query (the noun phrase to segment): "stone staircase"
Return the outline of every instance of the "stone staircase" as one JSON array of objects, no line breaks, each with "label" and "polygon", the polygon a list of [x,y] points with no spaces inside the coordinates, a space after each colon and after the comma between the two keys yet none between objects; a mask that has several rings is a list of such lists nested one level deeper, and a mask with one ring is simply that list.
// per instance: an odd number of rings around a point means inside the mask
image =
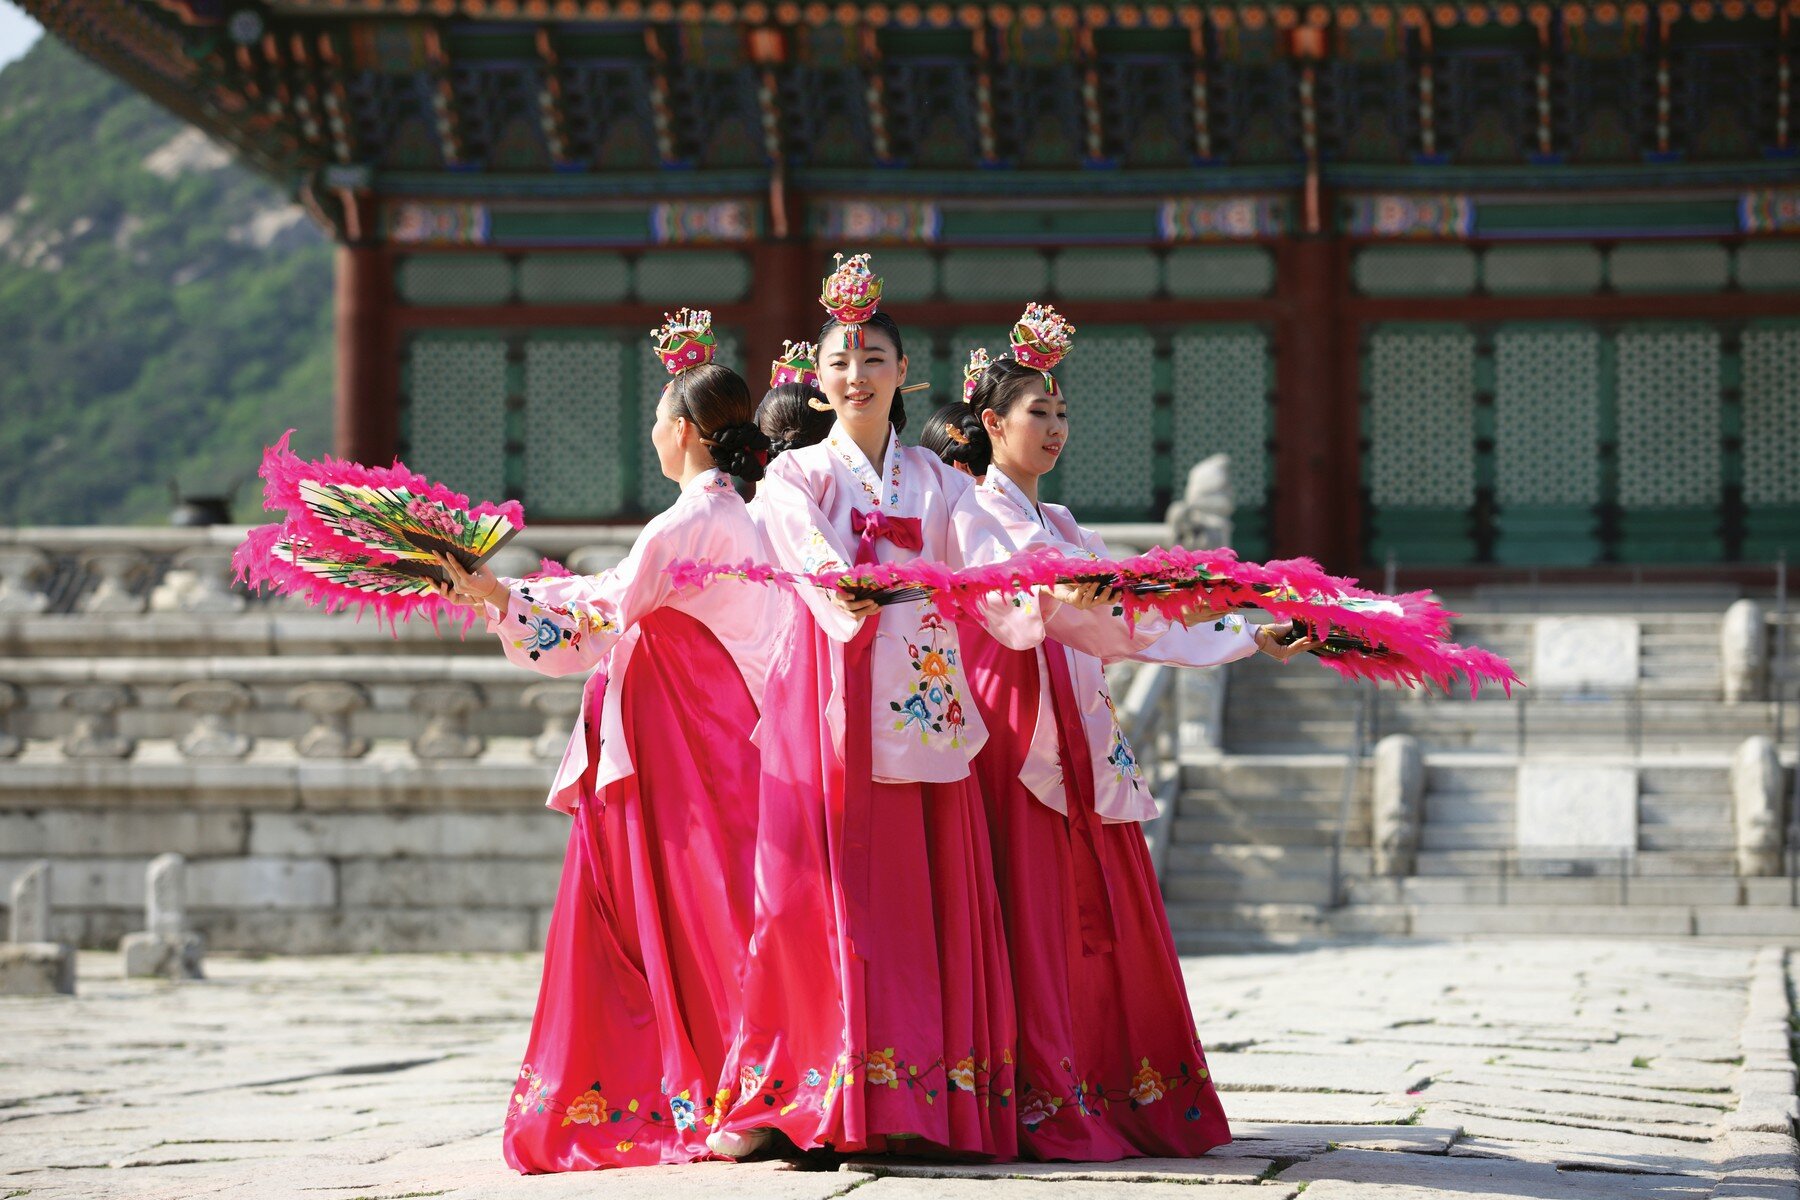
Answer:
[{"label": "stone staircase", "polygon": [[[1381,688],[1365,708],[1367,745],[1395,732],[1412,735],[1421,749],[1425,774],[1416,864],[1410,878],[1372,878],[1369,759],[1356,767],[1341,865],[1343,907],[1332,907],[1332,864],[1346,764],[1367,685],[1350,685],[1328,670],[1256,659],[1230,666],[1220,753],[1187,764],[1164,867],[1164,889],[1178,943],[1185,950],[1336,935],[1592,932],[1789,936],[1800,940],[1800,911],[1787,878],[1738,878],[1730,783],[1731,757],[1748,736],[1774,732],[1775,706],[1767,702],[1723,703],[1720,644],[1723,598],[1717,608],[1629,613],[1641,629],[1637,684],[1587,692],[1527,687],[1510,699],[1491,687],[1477,697]],[[1637,771],[1638,845],[1618,861],[1523,861],[1515,849],[1516,784],[1520,763],[1617,764]],[[1535,613],[1461,599],[1456,638],[1505,654],[1529,683]]]}]

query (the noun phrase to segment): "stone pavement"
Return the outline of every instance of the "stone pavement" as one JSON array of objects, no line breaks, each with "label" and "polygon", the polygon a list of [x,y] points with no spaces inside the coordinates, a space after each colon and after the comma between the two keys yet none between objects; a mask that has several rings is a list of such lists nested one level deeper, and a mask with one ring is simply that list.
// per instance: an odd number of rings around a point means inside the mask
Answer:
[{"label": "stone pavement", "polygon": [[718,1164],[530,1178],[511,1175],[500,1159],[498,1132],[535,997],[536,959],[521,955],[212,959],[205,983],[124,980],[116,955],[83,954],[79,997],[0,1000],[0,1200],[129,1197],[360,1200],[592,1196],[617,1200],[702,1194],[769,1200],[823,1200],[857,1190],[857,1200],[1089,1200],[1414,1200],[1418,1198],[1798,1198],[1788,969],[1784,951],[1696,944],[1524,941],[1346,946],[1187,960],[1197,1017],[1238,1140],[1201,1160],[959,1167],[873,1160]]}]

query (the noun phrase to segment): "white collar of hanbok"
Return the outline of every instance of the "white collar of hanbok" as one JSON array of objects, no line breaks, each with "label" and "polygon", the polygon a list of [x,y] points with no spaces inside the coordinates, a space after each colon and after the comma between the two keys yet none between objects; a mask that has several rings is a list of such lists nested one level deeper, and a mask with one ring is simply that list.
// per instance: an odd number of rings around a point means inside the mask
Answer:
[{"label": "white collar of hanbok", "polygon": [[826,441],[829,449],[857,480],[870,503],[876,507],[894,509],[900,506],[904,468],[897,436],[890,425],[884,457],[888,477],[885,486],[880,471],[870,463],[856,442],[842,426],[841,421],[834,423]]},{"label": "white collar of hanbok", "polygon": [[685,496],[708,491],[722,491],[731,489],[730,477],[722,470],[715,468],[701,472],[681,487],[681,495]]},{"label": "white collar of hanbok", "polygon": [[1048,522],[1040,507],[1029,499],[1020,487],[996,465],[990,464],[981,486],[1002,496],[1042,527],[1048,529]]}]

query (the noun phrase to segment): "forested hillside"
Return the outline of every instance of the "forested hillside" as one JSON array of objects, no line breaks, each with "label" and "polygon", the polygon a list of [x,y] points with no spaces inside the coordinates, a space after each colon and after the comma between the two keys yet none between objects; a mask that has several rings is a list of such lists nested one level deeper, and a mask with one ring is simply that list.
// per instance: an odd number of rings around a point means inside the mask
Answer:
[{"label": "forested hillside", "polygon": [[[261,446],[292,424],[302,430],[295,447],[307,453],[328,448],[331,386],[331,251],[325,239],[277,187],[236,164],[225,151],[48,36],[0,73],[0,524],[160,523],[168,519],[170,479],[191,493],[215,492],[253,471]],[[258,482],[251,478],[237,491],[239,517],[255,518]]]}]

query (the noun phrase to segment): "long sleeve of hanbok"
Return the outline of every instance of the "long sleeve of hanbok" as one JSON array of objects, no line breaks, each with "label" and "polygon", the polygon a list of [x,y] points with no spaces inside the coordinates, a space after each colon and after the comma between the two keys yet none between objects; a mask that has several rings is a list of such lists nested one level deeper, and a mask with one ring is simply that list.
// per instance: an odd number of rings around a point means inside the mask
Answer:
[{"label": "long sleeve of hanbok", "polygon": [[507,659],[553,678],[588,671],[600,663],[630,627],[667,600],[673,588],[665,568],[674,559],[672,539],[654,525],[647,526],[623,563],[601,574],[529,579],[501,578],[508,591],[503,605],[487,604],[487,629],[498,636]]},{"label": "long sleeve of hanbok", "polygon": [[[1011,557],[1015,548],[1005,526],[979,502],[974,486],[963,476],[947,469],[943,470],[954,538],[948,565],[958,569],[991,565]],[[993,638],[1012,650],[1026,650],[1038,646],[1046,636],[1046,622],[1063,606],[1043,592],[1033,592],[1015,596],[992,594],[974,611]]]},{"label": "long sleeve of hanbok", "polygon": [[[1046,628],[1049,636],[1069,647],[1094,656],[1109,664],[1130,658],[1151,647],[1169,632],[1172,623],[1160,614],[1148,612],[1129,622],[1115,607],[1100,606],[1084,610],[1060,603],[1046,619]],[[1077,528],[1078,542],[1082,549],[1100,559],[1110,559],[1110,553],[1103,539],[1091,530]]]},{"label": "long sleeve of hanbok", "polygon": [[1250,657],[1258,652],[1253,627],[1239,613],[1227,613],[1215,619],[1187,627],[1177,623],[1149,646],[1125,656],[1136,661],[1188,667],[1212,667]]},{"label": "long sleeve of hanbok", "polygon": [[[829,571],[848,571],[853,557],[836,543],[829,518],[809,493],[783,473],[780,459],[763,479],[758,491],[759,520],[768,551],[785,570],[810,574]],[[842,644],[853,639],[861,622],[836,606],[822,589],[803,584],[795,589],[827,636]]]}]

